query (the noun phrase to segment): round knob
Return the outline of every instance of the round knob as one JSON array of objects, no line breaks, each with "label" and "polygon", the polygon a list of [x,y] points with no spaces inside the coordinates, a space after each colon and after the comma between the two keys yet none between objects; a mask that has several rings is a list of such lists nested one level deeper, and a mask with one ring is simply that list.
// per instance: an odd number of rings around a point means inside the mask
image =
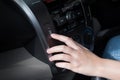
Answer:
[{"label": "round knob", "polygon": [[75,20],[77,15],[76,14],[75,12],[71,11],[70,11],[66,13],[66,18],[68,22],[74,21]]}]

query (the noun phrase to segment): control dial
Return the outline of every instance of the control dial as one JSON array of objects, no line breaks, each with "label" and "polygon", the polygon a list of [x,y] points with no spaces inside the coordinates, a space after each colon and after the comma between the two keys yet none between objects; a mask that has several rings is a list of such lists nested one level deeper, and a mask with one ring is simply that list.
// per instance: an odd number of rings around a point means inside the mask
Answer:
[{"label": "control dial", "polygon": [[77,14],[73,11],[68,11],[66,14],[66,19],[68,22],[72,22],[77,18]]}]

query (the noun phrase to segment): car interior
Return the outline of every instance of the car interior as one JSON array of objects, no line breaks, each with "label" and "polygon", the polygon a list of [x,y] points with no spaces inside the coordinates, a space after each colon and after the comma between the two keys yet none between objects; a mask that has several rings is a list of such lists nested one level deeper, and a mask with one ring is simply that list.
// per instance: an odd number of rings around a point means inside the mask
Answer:
[{"label": "car interior", "polygon": [[120,0],[0,0],[0,38],[0,80],[109,80],[107,79],[95,76],[88,76],[80,74],[78,74],[66,69],[56,67],[54,62],[50,62],[48,59],[49,56],[52,56],[46,53],[46,49],[53,46],[57,45],[64,44],[55,40],[51,39],[50,34],[52,33],[56,33],[60,34],[65,35],[72,38],[77,42],[81,44],[93,52],[101,58],[108,40],[113,37],[120,34]]}]

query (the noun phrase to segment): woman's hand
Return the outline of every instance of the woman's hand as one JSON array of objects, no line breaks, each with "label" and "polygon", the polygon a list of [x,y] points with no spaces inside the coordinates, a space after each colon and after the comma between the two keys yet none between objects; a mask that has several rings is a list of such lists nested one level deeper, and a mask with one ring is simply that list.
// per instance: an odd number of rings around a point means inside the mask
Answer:
[{"label": "woman's hand", "polygon": [[65,43],[65,45],[61,45],[55,46],[51,48],[50,47],[47,51],[48,54],[52,54],[57,52],[60,53],[65,53],[63,54],[58,54],[54,55],[49,58],[50,61],[62,60],[66,62],[57,62],[56,65],[58,67],[65,68],[73,71],[77,73],[80,73],[86,75],[91,75],[93,76],[97,74],[97,70],[95,69],[98,69],[99,63],[101,60],[101,58],[100,58],[95,55],[90,51],[86,48],[76,42],[72,39],[68,37],[61,35],[55,34],[51,34],[51,36],[52,38],[60,41],[64,43]]}]

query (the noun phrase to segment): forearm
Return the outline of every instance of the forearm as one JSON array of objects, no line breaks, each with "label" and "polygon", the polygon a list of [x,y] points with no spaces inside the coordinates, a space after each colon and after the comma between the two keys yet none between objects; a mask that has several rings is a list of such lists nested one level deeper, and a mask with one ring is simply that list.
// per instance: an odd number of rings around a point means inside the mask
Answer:
[{"label": "forearm", "polygon": [[120,62],[118,61],[111,60],[107,59],[101,59],[100,64],[97,66],[100,66],[96,69],[99,69],[97,71],[97,75],[95,76],[98,76],[106,78],[113,80],[120,80]]}]

